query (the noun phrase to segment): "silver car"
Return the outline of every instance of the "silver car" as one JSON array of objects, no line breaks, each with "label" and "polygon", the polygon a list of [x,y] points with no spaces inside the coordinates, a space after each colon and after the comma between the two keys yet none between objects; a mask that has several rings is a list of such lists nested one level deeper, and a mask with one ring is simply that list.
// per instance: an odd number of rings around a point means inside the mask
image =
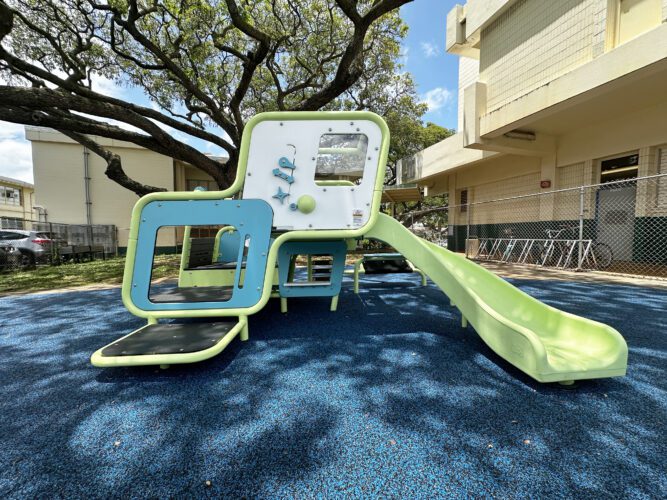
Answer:
[{"label": "silver car", "polygon": [[5,230],[0,230],[0,247],[12,247],[20,252],[20,267],[25,268],[33,267],[37,263],[47,262],[51,260],[54,242],[47,233],[36,231],[13,229]]}]

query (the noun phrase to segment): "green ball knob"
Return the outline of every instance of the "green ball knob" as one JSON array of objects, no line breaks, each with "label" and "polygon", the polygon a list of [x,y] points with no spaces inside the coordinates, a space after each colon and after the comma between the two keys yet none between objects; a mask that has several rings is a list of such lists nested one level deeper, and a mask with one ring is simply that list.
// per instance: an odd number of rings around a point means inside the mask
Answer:
[{"label": "green ball knob", "polygon": [[313,212],[316,206],[316,201],[312,196],[308,195],[303,195],[298,198],[297,203],[297,207],[299,211],[305,214],[309,214],[309,213]]}]

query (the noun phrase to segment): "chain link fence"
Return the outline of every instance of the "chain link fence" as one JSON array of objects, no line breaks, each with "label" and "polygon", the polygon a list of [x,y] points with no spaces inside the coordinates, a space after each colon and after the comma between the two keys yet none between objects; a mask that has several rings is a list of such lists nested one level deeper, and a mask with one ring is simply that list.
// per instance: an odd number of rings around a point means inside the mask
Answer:
[{"label": "chain link fence", "polygon": [[449,207],[447,245],[451,250],[465,252],[467,257],[476,260],[585,271],[601,271],[667,279],[667,175],[663,174],[535,194],[480,201]]},{"label": "chain link fence", "polygon": [[39,265],[58,265],[71,262],[78,262],[118,255],[117,228],[113,225],[93,225],[56,223],[13,218],[0,218],[0,273],[32,268]]}]

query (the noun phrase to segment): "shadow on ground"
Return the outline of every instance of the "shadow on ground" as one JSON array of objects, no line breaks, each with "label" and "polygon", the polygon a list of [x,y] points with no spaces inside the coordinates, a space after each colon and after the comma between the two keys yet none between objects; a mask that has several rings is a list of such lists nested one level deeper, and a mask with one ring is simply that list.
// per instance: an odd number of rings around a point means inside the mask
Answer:
[{"label": "shadow on ground", "polygon": [[577,390],[567,391],[533,382],[492,353],[471,329],[461,330],[459,316],[436,286],[420,287],[416,275],[364,277],[360,296],[354,295],[346,282],[337,313],[328,312],[328,299],[290,300],[290,313],[281,316],[276,300],[250,320],[250,342],[235,342],[219,356],[206,362],[161,371],[154,368],[99,370],[88,365],[91,352],[143,323],[125,312],[118,289],[0,299],[0,442],[0,496],[5,497],[180,497],[185,496],[308,497],[415,497],[460,496],[537,497],[664,497],[667,493],[666,465],[667,377],[666,292],[637,287],[540,281],[515,281],[523,290],[561,309],[609,323],[624,334],[631,349],[628,377],[582,383]]}]

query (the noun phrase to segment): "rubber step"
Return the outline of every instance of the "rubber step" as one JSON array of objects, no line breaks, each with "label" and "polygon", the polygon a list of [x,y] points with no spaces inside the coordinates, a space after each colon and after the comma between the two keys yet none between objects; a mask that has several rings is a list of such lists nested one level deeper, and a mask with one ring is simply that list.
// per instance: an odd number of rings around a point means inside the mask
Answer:
[{"label": "rubber step", "polygon": [[101,350],[102,357],[135,356],[142,355],[191,353],[200,351],[210,348],[218,342],[236,325],[235,321],[229,322],[203,323],[174,323],[149,325],[133,333],[110,344]]},{"label": "rubber step", "polygon": [[156,303],[176,303],[199,302],[222,302],[230,299],[233,291],[233,287],[189,287],[187,288],[176,288],[164,290],[151,290],[149,297],[150,301]]},{"label": "rubber step", "polygon": [[283,284],[284,287],[293,288],[309,287],[318,286],[329,285],[331,281],[323,281],[321,282],[311,282],[291,283],[287,283]]}]

